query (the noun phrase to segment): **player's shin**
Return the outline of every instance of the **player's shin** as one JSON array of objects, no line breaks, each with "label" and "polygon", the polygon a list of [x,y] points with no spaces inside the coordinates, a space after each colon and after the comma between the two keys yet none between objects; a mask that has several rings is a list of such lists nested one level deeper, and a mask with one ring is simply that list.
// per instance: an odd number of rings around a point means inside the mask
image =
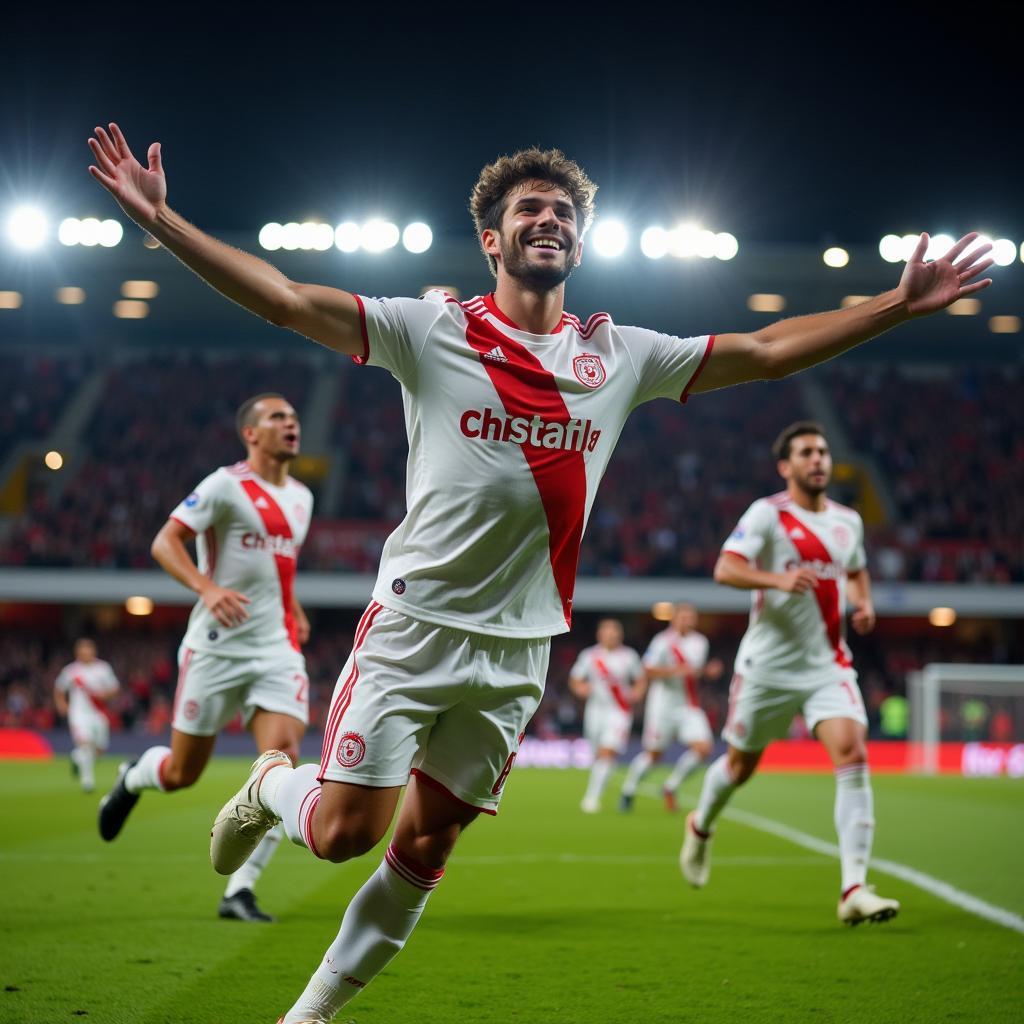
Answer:
[{"label": "player's shin", "polygon": [[622,789],[622,793],[627,796],[633,796],[636,792],[640,782],[653,763],[652,755],[646,751],[641,751],[631,762]]},{"label": "player's shin", "polygon": [[261,805],[281,820],[285,833],[293,843],[306,847],[319,856],[312,841],[311,829],[313,815],[320,798],[321,786],[317,778],[319,766],[313,762],[293,768],[282,765],[271,768],[261,780],[258,796]]},{"label": "player's shin", "polygon": [[95,760],[95,751],[90,745],[83,745],[73,749],[72,756],[78,768],[81,787],[88,792],[94,788],[95,782],[94,772]]},{"label": "player's shin", "polygon": [[873,796],[868,765],[861,762],[835,768],[836,792],[834,818],[840,852],[841,872],[841,890],[844,897],[851,890],[865,883],[874,834]]},{"label": "player's shin", "polygon": [[692,749],[688,749],[680,756],[664,784],[664,789],[669,792],[675,792],[683,782],[701,763],[701,756]]},{"label": "player's shin", "polygon": [[614,761],[604,757],[595,758],[590,774],[584,802],[593,805],[598,805],[610,774],[614,766]]},{"label": "player's shin", "polygon": [[729,767],[728,754],[722,754],[709,768],[705,774],[696,812],[693,820],[696,828],[705,833],[710,832],[715,821],[728,802],[737,787]]},{"label": "player's shin", "polygon": [[434,870],[400,852],[392,844],[388,849],[383,862],[355,896],[346,911],[338,934],[301,996],[283,1019],[285,1024],[314,1021],[328,1021],[378,974],[404,946],[420,918],[430,892],[435,888],[444,874],[443,870]]}]

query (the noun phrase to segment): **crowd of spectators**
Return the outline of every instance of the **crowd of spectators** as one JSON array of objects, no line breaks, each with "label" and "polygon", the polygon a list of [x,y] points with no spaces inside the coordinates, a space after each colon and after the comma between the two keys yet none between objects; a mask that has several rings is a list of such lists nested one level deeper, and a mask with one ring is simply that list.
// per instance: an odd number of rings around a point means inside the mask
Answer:
[{"label": "crowd of spectators", "polygon": [[[963,582],[1024,581],[1024,406],[1018,400],[1024,374],[1020,368],[935,370],[839,364],[816,371],[856,454],[872,457],[896,509],[889,524],[868,532],[870,568],[881,579]],[[311,387],[314,366],[305,360],[271,354],[224,357],[156,354],[107,366],[104,392],[66,472],[70,479],[62,488],[46,475],[35,478],[26,512],[0,533],[0,565],[150,568],[149,541],[186,491],[218,465],[234,462],[242,453],[232,425],[236,406],[257,390],[281,390],[301,409]],[[781,489],[769,447],[782,424],[808,415],[799,382],[789,379],[691,396],[683,409],[663,400],[640,407],[627,422],[595,503],[580,557],[580,574],[595,576],[707,576],[728,532],[752,499]],[[384,539],[404,513],[407,447],[399,385],[385,371],[359,369],[345,361],[338,370],[338,393],[329,433],[338,498],[333,509],[319,508],[300,562],[305,570],[374,573]],[[86,359],[27,358],[0,366],[15,382],[10,436],[44,433],[90,365]],[[857,496],[834,482],[831,496],[848,504]]]},{"label": "crowd of spectators", "polygon": [[118,363],[108,369],[105,389],[79,445],[80,457],[67,468],[71,480],[58,490],[48,478],[37,478],[29,498],[29,509],[0,544],[0,565],[115,568],[150,568],[149,543],[173,508],[211,471],[245,456],[234,427],[235,409],[250,395],[267,390],[284,393],[300,412],[311,387],[312,369],[307,362],[264,356],[218,358],[184,355],[151,355],[142,361]]},{"label": "crowd of spectators", "polygon": [[838,364],[823,371],[821,379],[835,396],[854,449],[877,460],[897,508],[893,524],[873,537],[876,558],[881,562],[881,575],[935,582],[1024,582],[1024,445],[1024,370],[1021,366],[936,368],[925,371],[893,366],[869,367]]},{"label": "crowd of spectators", "polygon": [[5,383],[5,400],[0,406],[0,435],[4,446],[0,451],[0,464],[19,442],[43,439],[53,430],[69,399],[92,368],[93,361],[90,356],[73,353],[54,355],[19,352],[15,354],[0,354],[0,377]]}]

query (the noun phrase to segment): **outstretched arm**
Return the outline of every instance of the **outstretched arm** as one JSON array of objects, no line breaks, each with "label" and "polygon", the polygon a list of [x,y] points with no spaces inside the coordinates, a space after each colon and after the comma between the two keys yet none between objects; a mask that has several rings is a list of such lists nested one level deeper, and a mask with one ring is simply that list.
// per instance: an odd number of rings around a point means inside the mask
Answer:
[{"label": "outstretched arm", "polygon": [[992,258],[985,258],[991,247],[990,243],[966,252],[979,234],[971,233],[960,239],[942,258],[928,263],[923,259],[929,243],[928,235],[923,233],[897,288],[846,309],[783,320],[750,334],[718,334],[708,362],[692,390],[702,392],[754,380],[779,379],[832,358],[908,320],[942,310],[959,299],[988,287],[992,279],[975,279],[993,264]]},{"label": "outstretched arm", "polygon": [[137,162],[117,124],[109,124],[109,133],[100,126],[88,141],[96,162],[88,171],[113,195],[127,215],[215,289],[270,323],[292,329],[328,347],[350,355],[363,353],[363,342],[358,303],[350,293],[335,288],[295,283],[267,262],[221,242],[192,225],[167,205],[167,188],[159,142],[148,147],[148,169]]}]

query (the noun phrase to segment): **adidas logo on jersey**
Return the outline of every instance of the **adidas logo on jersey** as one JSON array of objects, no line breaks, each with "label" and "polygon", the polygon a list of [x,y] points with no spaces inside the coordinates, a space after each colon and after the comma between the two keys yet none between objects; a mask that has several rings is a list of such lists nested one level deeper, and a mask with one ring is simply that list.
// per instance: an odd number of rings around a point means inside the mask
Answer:
[{"label": "adidas logo on jersey", "polygon": [[258,496],[254,502],[255,507],[261,509],[266,509],[270,507],[268,502],[266,498],[262,496]]},{"label": "adidas logo on jersey", "polygon": [[505,363],[509,362],[508,358],[504,354],[500,346],[496,346],[488,352],[483,354],[482,358],[495,362]]},{"label": "adidas logo on jersey", "polygon": [[594,452],[602,431],[594,430],[592,420],[571,419],[567,422],[545,421],[538,413],[529,418],[518,416],[506,417],[489,408],[465,411],[460,420],[460,431],[468,438],[512,443],[542,448],[582,452]]}]

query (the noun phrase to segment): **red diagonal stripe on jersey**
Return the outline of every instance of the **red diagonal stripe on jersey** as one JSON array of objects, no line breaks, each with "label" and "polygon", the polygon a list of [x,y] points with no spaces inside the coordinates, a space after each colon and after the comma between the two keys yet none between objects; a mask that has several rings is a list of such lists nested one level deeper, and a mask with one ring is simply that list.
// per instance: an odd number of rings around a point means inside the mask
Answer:
[{"label": "red diagonal stripe on jersey", "polygon": [[[571,626],[571,606],[584,523],[587,483],[584,457],[581,452],[535,447],[527,441],[520,445],[534,478],[548,523],[550,560],[566,623]],[[466,336],[469,343],[481,356],[499,344],[509,361],[503,363],[480,359],[509,416],[530,419],[536,414],[546,421],[566,425],[572,420],[555,378],[522,344],[508,337],[477,316],[468,314]]]},{"label": "red diagonal stripe on jersey", "polygon": [[614,699],[622,710],[628,712],[631,710],[631,706],[620,684],[612,675],[603,659],[599,657],[595,657],[594,662],[596,669],[608,685]]},{"label": "red diagonal stripe on jersey", "polygon": [[[828,640],[834,651],[837,663],[848,668],[852,663],[843,643],[841,624],[839,585],[837,580],[819,579],[814,592],[825,626]],[[819,561],[826,564],[833,563],[832,556],[821,540],[801,521],[791,513],[779,508],[778,513],[782,525],[802,560],[806,562]]]},{"label": "red diagonal stripe on jersey", "polygon": [[[242,479],[240,484],[252,501],[262,520],[268,535],[292,538],[293,534],[284,513],[273,497],[253,479]],[[295,559],[274,553],[274,559],[280,584],[285,626],[290,643],[295,650],[300,650],[293,612],[293,598],[296,563]]]},{"label": "red diagonal stripe on jersey", "polygon": [[[692,707],[699,707],[697,691],[696,677],[693,673],[688,671],[683,674],[684,685],[686,689],[688,701]],[[669,646],[675,658],[678,665],[688,667],[688,663],[684,653],[681,648],[674,644],[670,643]]]},{"label": "red diagonal stripe on jersey", "polygon": [[74,676],[73,681],[74,685],[83,693],[97,710],[105,715],[106,711],[105,703],[95,695],[85,680],[80,676]]}]

